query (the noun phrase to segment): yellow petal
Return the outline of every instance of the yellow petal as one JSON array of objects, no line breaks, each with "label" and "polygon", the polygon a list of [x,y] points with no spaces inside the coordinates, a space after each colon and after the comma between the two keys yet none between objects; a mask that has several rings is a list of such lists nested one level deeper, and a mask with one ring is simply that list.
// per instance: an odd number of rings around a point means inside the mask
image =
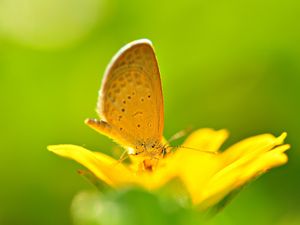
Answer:
[{"label": "yellow petal", "polygon": [[122,164],[116,160],[106,155],[99,152],[93,152],[86,149],[82,147],[74,145],[51,145],[53,146],[48,146],[48,150],[60,156],[72,159],[76,161],[87,168],[96,176],[108,184],[112,186],[117,186],[127,184],[133,182],[133,177],[131,171]]},{"label": "yellow petal", "polygon": [[164,167],[159,168],[154,172],[145,172],[141,174],[140,175],[136,183],[141,186],[149,190],[152,190],[157,189],[164,185],[174,178],[175,178],[177,174],[176,175],[175,169],[167,165]]},{"label": "yellow petal", "polygon": [[[287,162],[287,156],[281,152],[277,151],[271,151],[264,154],[263,156],[252,162],[243,166],[237,167],[231,170],[224,169],[227,171],[222,171],[214,176],[210,182],[203,188],[204,192],[203,191],[202,199],[193,199],[194,204],[198,204],[201,203],[200,208],[205,209],[215,204],[221,200],[227,195],[236,189],[240,187],[262,173],[271,168],[277,166],[281,165]],[[278,147],[280,151],[288,149],[289,145],[286,145]]]},{"label": "yellow petal", "polygon": [[[203,191],[202,199],[196,199],[195,202],[196,204],[202,202],[201,206],[205,208],[210,206],[221,200],[223,198],[229,193],[235,189],[238,188],[260,174],[273,167],[281,165],[287,162],[287,156],[283,153],[291,146],[287,145],[284,145],[276,147],[273,149],[270,147],[273,145],[269,145],[270,148],[266,149],[265,148],[266,152],[259,153],[254,156],[253,157],[252,153],[250,158],[249,155],[241,155],[241,158],[238,159],[225,167],[213,176],[206,186],[203,187],[204,193]],[[282,143],[281,137],[280,135],[278,143]]]},{"label": "yellow petal", "polygon": [[226,163],[230,163],[237,159],[241,158],[242,156],[249,155],[255,156],[255,155],[269,150],[278,145],[282,144],[284,140],[287,135],[285,132],[278,137],[276,137],[270,134],[265,134],[259,135],[245,139],[235,144],[226,150],[223,154],[224,158],[227,158]]},{"label": "yellow petal", "polygon": [[[221,165],[220,160],[217,153],[215,154],[228,136],[228,132],[225,130],[220,130],[216,131],[212,129],[204,128],[206,129],[200,129],[192,133],[187,139],[184,143],[182,148],[177,149],[172,159],[168,163],[172,165],[178,171],[176,171],[178,175],[184,184],[187,190],[192,197],[193,201],[197,201],[197,199],[202,199],[202,188],[205,183],[219,170]],[[194,149],[183,148],[185,147],[193,148]],[[207,153],[209,152],[214,154]]]},{"label": "yellow petal", "polygon": [[290,145],[286,144],[285,145],[279,146],[263,154],[251,163],[246,166],[243,168],[243,172],[241,175],[239,181],[234,185],[238,186],[243,184],[245,180],[248,180],[258,175],[263,172],[267,171],[269,169],[286,163],[288,159],[287,155],[283,153],[290,148]]},{"label": "yellow petal", "polygon": [[202,128],[204,129],[199,129],[193,132],[185,141],[183,145],[183,147],[188,147],[192,148],[197,149],[200,151],[210,151],[214,152],[219,150],[220,147],[223,143],[228,137],[228,131],[223,129],[217,131],[212,129],[206,128]]}]

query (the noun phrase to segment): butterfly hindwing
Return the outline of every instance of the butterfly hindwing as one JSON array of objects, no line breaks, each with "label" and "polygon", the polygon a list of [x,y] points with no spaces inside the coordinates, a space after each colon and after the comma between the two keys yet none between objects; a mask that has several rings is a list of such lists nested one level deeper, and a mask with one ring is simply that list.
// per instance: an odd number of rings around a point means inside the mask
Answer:
[{"label": "butterfly hindwing", "polygon": [[109,127],[110,131],[105,130],[103,133],[109,136],[122,145],[129,146],[134,146],[140,143],[144,143],[156,141],[160,142],[162,138],[163,126],[163,101],[160,77],[157,61],[151,42],[147,40],[138,40],[127,45],[118,52],[109,65],[105,73],[99,95],[97,110],[100,117]]}]

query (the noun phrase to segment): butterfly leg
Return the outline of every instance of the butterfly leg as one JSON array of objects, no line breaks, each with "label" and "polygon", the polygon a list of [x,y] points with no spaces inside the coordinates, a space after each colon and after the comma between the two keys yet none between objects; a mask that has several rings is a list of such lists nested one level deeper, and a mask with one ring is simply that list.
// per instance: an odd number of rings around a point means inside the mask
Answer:
[{"label": "butterfly leg", "polygon": [[126,159],[130,156],[128,156],[128,151],[126,150],[124,150],[119,159],[118,162],[121,163]]}]

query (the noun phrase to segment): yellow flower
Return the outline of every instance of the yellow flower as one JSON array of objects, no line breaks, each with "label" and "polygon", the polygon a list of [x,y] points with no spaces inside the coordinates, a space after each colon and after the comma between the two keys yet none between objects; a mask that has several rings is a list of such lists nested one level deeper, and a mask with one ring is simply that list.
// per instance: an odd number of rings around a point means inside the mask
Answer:
[{"label": "yellow flower", "polygon": [[221,200],[232,191],[240,187],[252,179],[271,168],[286,163],[288,159],[285,151],[291,147],[287,144],[283,144],[286,134],[284,133],[278,137],[268,134],[263,134],[243,140],[223,151],[219,150],[221,146],[228,136],[227,130],[214,130],[206,128],[193,132],[185,141],[182,146],[191,148],[181,148],[177,149],[171,154],[160,160],[158,165],[154,171],[141,171],[136,164],[134,155],[130,165],[121,162],[109,156],[99,152],[94,152],[79,146],[71,145],[56,145],[48,146],[49,150],[61,156],[75,160],[87,168],[99,179],[113,187],[118,188],[130,185],[137,185],[150,190],[155,190],[165,185],[172,180],[176,178],[180,180],[189,194],[193,204],[206,208],[215,204]]}]

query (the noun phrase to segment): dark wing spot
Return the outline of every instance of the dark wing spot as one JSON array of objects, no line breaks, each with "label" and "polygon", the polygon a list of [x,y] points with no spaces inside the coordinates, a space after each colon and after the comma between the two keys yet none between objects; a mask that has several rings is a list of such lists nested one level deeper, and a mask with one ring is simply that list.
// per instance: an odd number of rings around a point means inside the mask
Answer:
[{"label": "dark wing spot", "polygon": [[136,116],[140,114],[143,114],[143,112],[139,112],[141,111],[134,113],[133,116]]}]

